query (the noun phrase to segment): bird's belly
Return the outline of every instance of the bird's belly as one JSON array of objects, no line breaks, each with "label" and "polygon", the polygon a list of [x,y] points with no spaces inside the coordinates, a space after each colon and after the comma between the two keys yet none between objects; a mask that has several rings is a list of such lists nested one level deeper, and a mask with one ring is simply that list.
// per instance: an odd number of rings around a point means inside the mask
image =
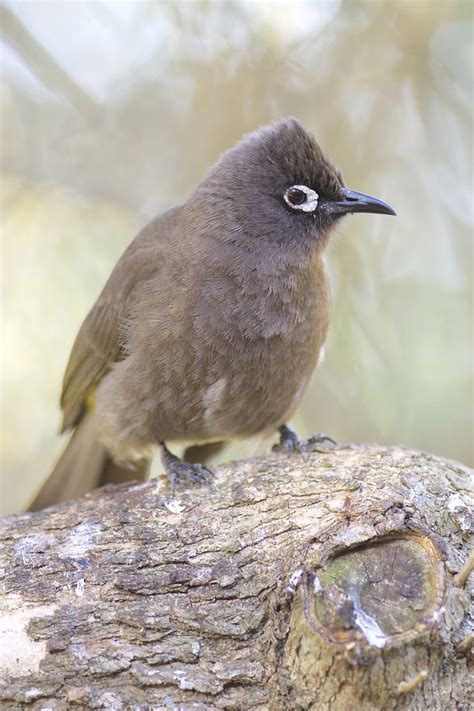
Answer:
[{"label": "bird's belly", "polygon": [[310,348],[303,346],[295,353],[287,346],[280,353],[280,348],[274,347],[265,355],[260,351],[253,353],[249,348],[244,356],[237,357],[233,368],[229,368],[228,363],[209,385],[202,392],[202,410],[198,425],[194,434],[207,438],[221,438],[248,437],[263,431],[276,428],[290,417],[300,402],[318,358],[319,344],[313,342]]},{"label": "bird's belly", "polygon": [[266,388],[264,383],[258,388],[248,388],[244,382],[241,387],[240,392],[228,396],[212,406],[205,409],[202,430],[205,434],[205,439],[211,438],[216,439],[222,438],[247,437],[269,429],[275,429],[289,418],[297,406],[309,380],[309,376],[302,376],[297,387],[292,388],[292,392],[282,392],[280,388],[274,385]]}]

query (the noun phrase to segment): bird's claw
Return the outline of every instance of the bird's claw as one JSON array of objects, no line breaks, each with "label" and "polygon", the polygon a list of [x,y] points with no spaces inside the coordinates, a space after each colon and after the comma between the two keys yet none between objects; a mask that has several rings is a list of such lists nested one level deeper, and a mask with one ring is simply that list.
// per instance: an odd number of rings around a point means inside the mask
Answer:
[{"label": "bird's claw", "polygon": [[[317,433],[306,440],[301,440],[295,432],[284,425],[279,428],[280,436],[279,443],[273,446],[273,451],[277,452],[296,453],[304,454],[310,452],[314,452],[325,453],[337,447],[337,443],[334,439],[323,433]],[[333,446],[327,447],[321,447],[325,443],[329,443]]]},{"label": "bird's claw", "polygon": [[[324,453],[333,449],[338,446],[336,441],[331,437],[323,433],[316,433],[307,439],[304,443],[305,451],[313,452],[317,452]],[[320,447],[325,443],[329,443],[333,446],[326,447]]]},{"label": "bird's claw", "polygon": [[162,445],[162,460],[165,472],[169,479],[174,493],[177,487],[185,482],[189,482],[207,485],[211,485],[213,480],[214,475],[213,471],[204,465],[199,463],[191,464],[180,459],[174,455]]}]

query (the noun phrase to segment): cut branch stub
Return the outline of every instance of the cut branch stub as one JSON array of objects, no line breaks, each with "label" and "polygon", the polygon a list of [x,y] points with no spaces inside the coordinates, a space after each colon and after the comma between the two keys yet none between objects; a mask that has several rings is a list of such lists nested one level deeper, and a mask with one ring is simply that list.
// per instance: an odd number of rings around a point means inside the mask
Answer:
[{"label": "cut branch stub", "polygon": [[326,640],[351,646],[355,643],[380,649],[390,645],[398,645],[432,628],[442,609],[444,589],[444,577],[441,552],[431,538],[423,531],[411,531],[394,534],[334,552],[326,557],[326,562],[320,567],[307,575],[304,583],[305,615],[308,622],[314,630]]}]

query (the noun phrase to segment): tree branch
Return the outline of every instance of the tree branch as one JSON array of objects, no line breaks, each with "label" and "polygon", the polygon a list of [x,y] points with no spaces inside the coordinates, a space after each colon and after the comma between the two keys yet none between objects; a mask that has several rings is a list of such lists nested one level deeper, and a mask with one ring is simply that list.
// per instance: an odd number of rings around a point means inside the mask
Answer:
[{"label": "tree branch", "polygon": [[172,496],[165,480],[106,488],[42,512],[5,518],[1,525],[5,594],[2,604],[2,708],[66,709],[75,708],[134,709],[371,709],[467,709],[470,679],[467,668],[472,627],[468,591],[453,581],[467,560],[472,508],[472,472],[459,464],[419,452],[363,445],[314,455],[274,455],[219,467],[214,487],[189,489]]}]

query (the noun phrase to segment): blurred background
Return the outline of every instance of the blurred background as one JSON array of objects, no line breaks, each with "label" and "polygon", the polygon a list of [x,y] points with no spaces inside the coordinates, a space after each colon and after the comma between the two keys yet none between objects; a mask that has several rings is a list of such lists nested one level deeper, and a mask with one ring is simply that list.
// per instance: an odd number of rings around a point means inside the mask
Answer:
[{"label": "blurred background", "polygon": [[285,115],[297,115],[342,170],[347,185],[392,203],[398,218],[358,215],[344,221],[328,252],[334,298],[333,317],[324,363],[318,370],[293,425],[304,435],[323,430],[342,442],[375,442],[420,448],[473,465],[472,236],[472,5],[470,0],[322,0],[283,2],[218,1],[162,2],[41,2],[6,2],[0,5],[2,150],[1,228],[2,246],[2,512],[20,511],[46,474],[65,442],[57,434],[60,419],[58,401],[63,370],[76,332],[125,246],[152,216],[185,199],[210,164],[245,132]]}]

